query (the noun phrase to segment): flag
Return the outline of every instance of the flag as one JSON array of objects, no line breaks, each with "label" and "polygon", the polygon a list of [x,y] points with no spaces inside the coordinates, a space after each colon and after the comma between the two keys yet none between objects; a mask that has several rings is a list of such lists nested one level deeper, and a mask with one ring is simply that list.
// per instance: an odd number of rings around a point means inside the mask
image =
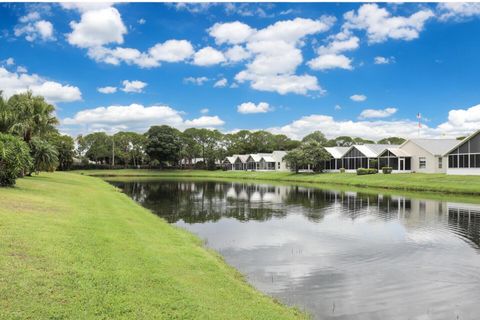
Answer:
[{"label": "flag", "polygon": [[418,127],[421,128],[421,113],[418,113],[417,115],[418,123]]}]

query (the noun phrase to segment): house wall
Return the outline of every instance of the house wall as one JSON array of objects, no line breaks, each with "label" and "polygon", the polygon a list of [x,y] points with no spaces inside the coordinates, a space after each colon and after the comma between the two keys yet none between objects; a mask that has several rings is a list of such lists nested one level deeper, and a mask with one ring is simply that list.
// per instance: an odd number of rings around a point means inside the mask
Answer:
[{"label": "house wall", "polygon": [[[288,169],[286,163],[286,162],[281,159],[286,155],[286,152],[282,151],[275,151],[272,153],[272,157],[276,160],[276,171],[290,171],[289,167]],[[280,162],[280,169],[278,169],[278,162]]]},{"label": "house wall", "polygon": [[[411,172],[428,173],[444,173],[447,171],[448,163],[448,158],[443,156],[443,161],[441,170],[438,166],[438,158],[409,140],[399,148],[405,151],[411,155]],[[419,157],[426,157],[426,167],[423,169],[419,169]]]}]

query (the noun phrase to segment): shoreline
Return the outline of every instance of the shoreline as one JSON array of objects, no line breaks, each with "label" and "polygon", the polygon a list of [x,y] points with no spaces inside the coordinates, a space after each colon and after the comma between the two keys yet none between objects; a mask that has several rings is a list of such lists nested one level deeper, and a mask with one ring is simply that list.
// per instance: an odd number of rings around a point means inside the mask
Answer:
[{"label": "shoreline", "polygon": [[242,180],[276,181],[280,182],[297,183],[306,183],[319,186],[324,185],[333,185],[346,186],[358,188],[386,190],[393,190],[409,192],[426,192],[447,195],[463,195],[470,196],[475,195],[480,195],[480,176],[457,176],[441,174],[423,174],[415,173],[382,175],[384,174],[364,175],[359,175],[348,173],[326,173],[314,174],[310,173],[270,172],[228,171],[184,170],[159,170],[137,169],[120,169],[110,170],[81,170],[72,172],[85,175],[101,177],[179,177],[202,178],[212,178]]}]

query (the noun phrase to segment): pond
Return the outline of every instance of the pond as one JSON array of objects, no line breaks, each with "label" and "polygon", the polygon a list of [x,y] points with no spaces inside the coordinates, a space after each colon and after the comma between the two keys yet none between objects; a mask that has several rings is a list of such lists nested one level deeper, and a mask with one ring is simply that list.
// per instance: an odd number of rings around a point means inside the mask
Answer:
[{"label": "pond", "polygon": [[220,253],[228,263],[242,272],[253,286],[289,305],[295,305],[319,319],[480,319],[480,205],[378,194],[340,191],[293,186],[209,181],[163,180],[112,182],[135,200],[171,223],[189,230],[205,240],[206,244]]}]

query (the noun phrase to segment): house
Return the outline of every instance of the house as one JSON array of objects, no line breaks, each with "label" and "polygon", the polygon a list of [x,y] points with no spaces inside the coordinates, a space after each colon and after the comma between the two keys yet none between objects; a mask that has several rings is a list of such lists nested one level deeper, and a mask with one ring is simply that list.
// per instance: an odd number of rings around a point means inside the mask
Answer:
[{"label": "house", "polygon": [[480,130],[460,141],[457,140],[457,144],[445,153],[445,157],[448,159],[448,163],[446,171],[447,174],[460,175],[480,175]]},{"label": "house", "polygon": [[235,159],[234,164],[234,169],[232,170],[247,170],[247,165],[248,155],[234,155]]},{"label": "house", "polygon": [[350,148],[351,147],[325,147],[324,149],[330,154],[331,158],[331,159],[324,162],[323,167],[326,172],[339,172],[340,168],[343,168],[342,159],[342,158],[345,154]]},{"label": "house", "polygon": [[373,144],[366,144],[362,145],[354,145],[349,148],[342,157],[342,164],[344,169],[348,172],[354,172],[360,168],[378,168],[378,158],[386,149],[391,148],[397,148],[397,145]]},{"label": "house", "polygon": [[271,153],[262,153],[243,155],[234,155],[230,157],[226,157],[223,162],[225,170],[240,170],[263,171],[288,171],[286,163],[282,158],[286,155],[286,151],[274,151]]},{"label": "house", "polygon": [[411,155],[404,150],[397,147],[389,147],[384,150],[378,157],[378,169],[380,170],[385,167],[391,167],[394,173],[406,173],[411,172]]},{"label": "house", "polygon": [[447,158],[446,154],[458,144],[458,140],[454,139],[411,139],[406,141],[401,145],[398,148],[407,154],[411,156],[411,171],[422,173],[445,173],[447,168]]},{"label": "house", "polygon": [[228,157],[226,157],[222,163],[224,170],[232,170],[234,169],[234,165],[235,163],[236,157],[232,156]]}]

